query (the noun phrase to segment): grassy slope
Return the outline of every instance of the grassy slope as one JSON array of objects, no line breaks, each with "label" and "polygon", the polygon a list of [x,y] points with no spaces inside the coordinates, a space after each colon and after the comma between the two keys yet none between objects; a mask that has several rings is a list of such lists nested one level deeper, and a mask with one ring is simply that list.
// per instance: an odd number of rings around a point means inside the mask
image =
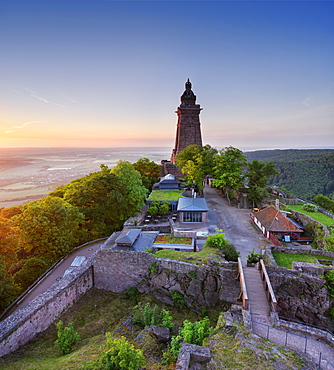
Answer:
[{"label": "grassy slope", "polygon": [[303,209],[302,205],[290,205],[287,207],[298,212],[303,213],[309,216],[315,220],[325,225],[325,226],[334,225],[334,219],[331,218],[327,216],[320,212],[308,212]]},{"label": "grassy slope", "polygon": [[316,259],[334,260],[334,258],[323,256],[319,256],[307,254],[292,254],[277,252],[272,252],[273,255],[278,266],[284,267],[290,269],[292,269],[292,262],[302,262],[317,263]]}]

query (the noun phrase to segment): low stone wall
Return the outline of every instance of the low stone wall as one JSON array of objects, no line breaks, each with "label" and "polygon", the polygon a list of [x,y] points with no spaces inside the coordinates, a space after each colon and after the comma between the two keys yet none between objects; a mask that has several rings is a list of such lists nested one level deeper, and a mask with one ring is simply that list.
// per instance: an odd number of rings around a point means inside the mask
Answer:
[{"label": "low stone wall", "polygon": [[203,307],[212,307],[222,301],[226,301],[235,303],[240,293],[240,287],[239,283],[236,279],[238,274],[237,267],[237,263],[230,262],[222,263],[221,266],[200,266],[190,263],[165,259],[157,258],[150,254],[144,252],[116,251],[104,249],[99,252],[94,263],[94,272],[95,286],[100,289],[109,290],[115,292],[122,292],[129,286],[137,286],[140,292],[152,294],[160,301],[170,304],[174,304],[173,300],[172,291],[178,291],[183,297],[185,306],[199,309]]},{"label": "low stone wall", "polygon": [[329,257],[333,257],[334,259],[334,252],[327,251],[315,249],[310,249],[299,247],[286,247],[272,246],[271,249],[272,252],[280,252],[292,254],[307,254],[324,256]]},{"label": "low stone wall", "polygon": [[87,263],[86,265],[76,270],[60,280],[25,306],[19,309],[0,323],[0,356],[10,353],[29,341],[38,333],[43,331],[49,327],[56,319],[93,286],[93,277],[91,263]]}]

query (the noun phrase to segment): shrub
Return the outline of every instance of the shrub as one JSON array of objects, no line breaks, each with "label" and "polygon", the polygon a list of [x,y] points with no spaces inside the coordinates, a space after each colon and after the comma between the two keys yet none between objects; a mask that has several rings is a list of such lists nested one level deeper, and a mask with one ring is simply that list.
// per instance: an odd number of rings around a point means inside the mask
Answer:
[{"label": "shrub", "polygon": [[133,287],[129,286],[125,291],[125,293],[128,299],[132,300],[132,301],[136,302],[138,301],[139,293],[138,289],[135,287]]},{"label": "shrub", "polygon": [[329,270],[325,272],[325,274],[326,286],[331,297],[332,298],[334,298],[334,270]]},{"label": "shrub", "polygon": [[117,338],[113,339],[108,331],[106,334],[106,343],[102,350],[102,354],[98,361],[97,365],[93,369],[128,370],[138,370],[146,364],[146,360],[141,349],[135,349],[133,345],[128,342],[125,337]]},{"label": "shrub", "polygon": [[138,305],[133,308],[133,313],[132,322],[141,326],[145,328],[151,325],[172,329],[174,325],[173,325],[172,321],[173,319],[168,310],[162,309],[160,312],[157,305],[151,306],[149,302],[144,305],[140,302]]},{"label": "shrub", "polygon": [[147,214],[150,216],[154,216],[158,214],[159,210],[159,208],[152,203],[149,208],[148,207]]},{"label": "shrub", "polygon": [[157,261],[153,262],[151,266],[148,268],[150,272],[150,273],[154,275],[158,273],[159,269],[159,266],[157,262],[155,262]]},{"label": "shrub", "polygon": [[54,343],[57,348],[61,350],[63,354],[67,354],[71,352],[74,345],[79,341],[80,337],[78,333],[74,331],[73,325],[74,324],[70,322],[68,326],[63,328],[63,323],[64,322],[60,321],[56,324],[57,331],[58,329],[57,336],[58,338]]},{"label": "shrub", "polygon": [[209,235],[205,243],[205,246],[214,248],[221,249],[226,246],[231,244],[230,241],[226,240],[225,238],[225,234],[223,233],[215,233],[217,234]]},{"label": "shrub", "polygon": [[302,207],[305,211],[310,212],[317,212],[318,210],[318,206],[314,204],[308,203],[304,203]]},{"label": "shrub", "polygon": [[162,215],[167,215],[170,209],[170,204],[167,202],[162,202],[159,207],[159,213]]},{"label": "shrub", "polygon": [[173,336],[169,347],[167,351],[163,355],[163,361],[166,365],[170,363],[177,358],[182,342],[184,342],[201,346],[204,344],[204,340],[210,335],[211,329],[208,317],[205,317],[202,321],[197,321],[193,323],[187,320],[183,321],[183,326],[180,330],[178,336]]},{"label": "shrub", "polygon": [[255,263],[259,262],[262,257],[262,255],[261,254],[257,254],[252,251],[247,257],[247,263]]},{"label": "shrub", "polygon": [[179,292],[175,290],[173,290],[171,291],[172,297],[172,299],[174,303],[182,308],[183,307],[185,303],[183,295]]}]

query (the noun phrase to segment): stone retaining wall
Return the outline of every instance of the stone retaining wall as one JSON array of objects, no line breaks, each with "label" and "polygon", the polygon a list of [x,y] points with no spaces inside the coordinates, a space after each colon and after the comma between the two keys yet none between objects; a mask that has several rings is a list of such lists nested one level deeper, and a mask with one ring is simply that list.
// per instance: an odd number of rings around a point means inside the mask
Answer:
[{"label": "stone retaining wall", "polygon": [[282,267],[266,266],[268,274],[276,296],[277,302],[277,311],[278,315],[292,319],[301,321],[309,324],[328,328],[333,331],[334,327],[334,323],[330,319],[328,315],[329,308],[333,305],[334,301],[330,296],[326,287],[326,281],[321,277],[294,270],[290,270]]},{"label": "stone retaining wall", "polygon": [[0,357],[17,349],[22,345],[26,343],[30,340],[38,333],[43,331],[49,327],[55,320],[58,317],[93,286],[93,277],[91,263],[76,270],[60,280],[25,306],[17,310],[10,316],[0,323]]},{"label": "stone retaining wall", "polygon": [[219,266],[211,265],[200,266],[190,263],[179,261],[157,258],[150,254],[144,252],[116,251],[104,249],[99,252],[94,263],[94,270],[95,286],[100,289],[109,290],[115,292],[121,292],[130,286],[137,286],[140,292],[154,295],[158,300],[170,304],[174,304],[173,300],[172,291],[178,291],[183,297],[185,306],[199,309],[203,307],[212,307],[223,301],[236,302],[240,292],[240,286],[237,277],[238,273],[237,268],[237,263],[229,262],[223,263]]}]

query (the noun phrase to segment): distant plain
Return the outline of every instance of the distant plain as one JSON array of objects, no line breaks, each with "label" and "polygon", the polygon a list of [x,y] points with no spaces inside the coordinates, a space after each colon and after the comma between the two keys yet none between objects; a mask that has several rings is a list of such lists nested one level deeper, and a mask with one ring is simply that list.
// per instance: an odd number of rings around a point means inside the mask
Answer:
[{"label": "distant plain", "polygon": [[58,186],[68,183],[89,173],[99,171],[102,163],[111,168],[116,165],[119,160],[124,160],[134,163],[140,158],[147,158],[159,164],[162,160],[170,158],[171,148],[161,147],[157,148],[153,147],[133,147],[129,148],[123,147],[121,148],[0,148],[0,207],[9,207],[26,203],[44,197]]}]

